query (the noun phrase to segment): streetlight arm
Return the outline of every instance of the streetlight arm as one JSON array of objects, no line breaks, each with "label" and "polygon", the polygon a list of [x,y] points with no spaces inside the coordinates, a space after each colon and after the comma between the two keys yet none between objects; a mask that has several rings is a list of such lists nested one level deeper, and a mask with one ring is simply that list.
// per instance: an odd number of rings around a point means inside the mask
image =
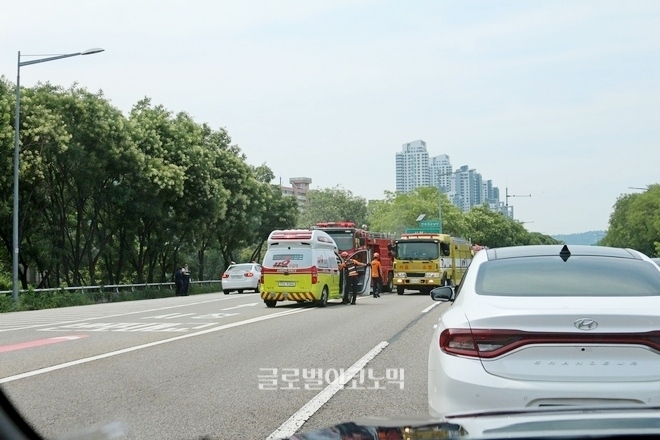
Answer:
[{"label": "streetlight arm", "polygon": [[95,54],[96,53],[102,52],[105,50],[100,48],[91,49],[80,52],[66,54],[28,61],[19,62],[19,67],[35,64],[57,60],[65,58],[83,55]]}]

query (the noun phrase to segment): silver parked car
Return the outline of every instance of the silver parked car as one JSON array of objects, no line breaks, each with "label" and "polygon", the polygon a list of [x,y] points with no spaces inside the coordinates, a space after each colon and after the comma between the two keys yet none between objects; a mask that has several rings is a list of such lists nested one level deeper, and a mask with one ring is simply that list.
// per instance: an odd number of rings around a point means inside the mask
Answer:
[{"label": "silver parked car", "polygon": [[251,290],[256,292],[260,292],[261,282],[261,265],[254,263],[246,263],[242,264],[233,264],[229,266],[222,276],[222,287],[224,294],[228,294],[233,291],[240,293],[246,290]]}]

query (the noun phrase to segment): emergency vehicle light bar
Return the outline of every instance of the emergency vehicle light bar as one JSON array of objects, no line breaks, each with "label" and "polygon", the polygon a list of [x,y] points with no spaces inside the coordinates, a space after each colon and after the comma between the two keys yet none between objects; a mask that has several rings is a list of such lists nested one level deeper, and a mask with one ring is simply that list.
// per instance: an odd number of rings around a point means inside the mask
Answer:
[{"label": "emergency vehicle light bar", "polygon": [[305,239],[309,240],[312,239],[312,235],[310,233],[300,232],[286,232],[284,233],[278,234],[274,234],[271,238],[271,239],[276,240],[285,240],[289,239],[298,240]]},{"label": "emergency vehicle light bar", "polygon": [[320,223],[316,223],[316,227],[322,228],[325,227],[355,227],[355,223],[353,222],[318,222]]}]

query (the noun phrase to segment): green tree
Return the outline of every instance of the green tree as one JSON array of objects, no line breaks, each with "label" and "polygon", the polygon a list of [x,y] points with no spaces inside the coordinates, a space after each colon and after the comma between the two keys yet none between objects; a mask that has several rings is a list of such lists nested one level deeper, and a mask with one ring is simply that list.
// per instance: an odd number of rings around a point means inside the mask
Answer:
[{"label": "green tree", "polygon": [[365,198],[354,196],[352,192],[336,185],[336,187],[309,191],[306,196],[306,202],[305,207],[298,219],[298,227],[303,228],[309,228],[319,222],[328,221],[353,221],[358,227],[366,223],[367,219],[367,204]]},{"label": "green tree", "polygon": [[526,245],[530,243],[529,234],[520,222],[514,220],[499,212],[493,211],[486,206],[478,206],[472,208],[465,216],[467,224],[467,238],[471,239],[473,243],[492,248],[508,246]]},{"label": "green tree", "polygon": [[528,232],[528,242],[525,244],[536,245],[548,245],[563,244],[563,242],[559,241],[548,235],[537,232]]},{"label": "green tree", "polygon": [[254,218],[255,240],[256,247],[253,249],[250,260],[261,261],[262,248],[269,235],[273,230],[282,229],[287,229],[295,227],[299,213],[298,202],[294,197],[283,195],[280,185],[271,185],[270,183],[275,177],[272,171],[264,164],[253,169],[255,176],[260,183],[260,190],[262,194],[263,203],[258,216]]},{"label": "green tree", "polygon": [[610,216],[608,230],[599,244],[616,247],[632,248],[650,256],[660,255],[660,184],[652,184],[644,193],[622,195],[617,200]]},{"label": "green tree", "polygon": [[414,228],[418,226],[417,219],[420,214],[425,214],[427,219],[437,219],[440,213],[440,205],[442,213],[442,227],[443,233],[463,237],[467,230],[464,216],[460,209],[452,204],[444,193],[440,194],[436,187],[422,187],[406,193],[385,192],[386,199],[382,201],[378,200],[369,202],[368,211],[368,222],[371,230],[401,234],[408,228]]}]

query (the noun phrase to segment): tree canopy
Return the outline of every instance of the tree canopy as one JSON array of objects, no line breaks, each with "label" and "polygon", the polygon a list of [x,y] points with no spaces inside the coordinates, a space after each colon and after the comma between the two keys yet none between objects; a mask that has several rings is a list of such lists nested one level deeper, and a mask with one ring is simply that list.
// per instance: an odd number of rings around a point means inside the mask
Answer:
[{"label": "tree canopy", "polygon": [[[146,98],[138,102],[126,116],[110,104],[101,92],[93,93],[75,85],[67,89],[46,83],[21,90],[19,215],[20,257],[20,276],[23,289],[27,287],[27,271],[34,273],[41,286],[112,284],[126,282],[153,282],[169,280],[177,265],[188,259],[197,279],[217,275],[219,268],[205,268],[206,254],[218,252],[228,261],[244,247],[258,244],[270,228],[293,227],[299,210],[293,200],[283,197],[280,189],[270,184],[274,173],[266,166],[252,167],[224,129],[215,129],[196,122],[185,112],[174,113]],[[0,259],[4,273],[10,272],[12,243],[14,85],[0,77],[0,148],[2,152],[0,183],[0,235],[5,251]]]},{"label": "tree canopy", "polygon": [[643,193],[627,194],[620,196],[615,203],[609,221],[609,227],[605,235],[598,244],[609,246],[629,248],[635,249],[649,256],[660,256],[660,184],[652,184]]}]

